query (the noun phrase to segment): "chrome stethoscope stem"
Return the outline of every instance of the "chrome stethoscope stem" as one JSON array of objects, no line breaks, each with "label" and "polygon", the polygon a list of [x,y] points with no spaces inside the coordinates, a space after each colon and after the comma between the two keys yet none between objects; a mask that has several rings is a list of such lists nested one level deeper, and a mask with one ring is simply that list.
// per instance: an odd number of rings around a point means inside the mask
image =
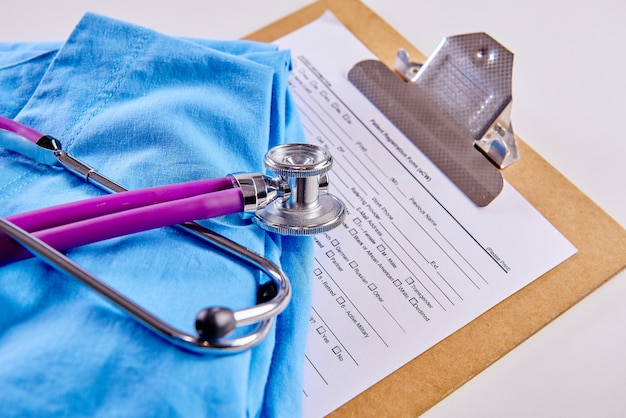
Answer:
[{"label": "chrome stethoscope stem", "polygon": [[[54,268],[79,280],[126,312],[162,337],[177,345],[195,352],[235,352],[255,346],[265,337],[271,326],[272,317],[262,318],[255,331],[241,337],[231,338],[202,339],[185,333],[176,328],[171,326],[102,282],[63,254],[7,220],[0,218],[0,231],[18,242]],[[239,313],[241,325],[258,321],[252,321],[246,310]],[[281,276],[277,271],[273,271],[272,263],[264,267],[273,275]],[[286,305],[288,298],[282,298],[279,304]],[[260,317],[265,312],[258,312]]]},{"label": "chrome stethoscope stem", "polygon": [[117,193],[127,191],[127,189],[104,176],[88,165],[72,156],[66,152],[61,150],[58,150],[54,153],[58,161],[65,169],[78,177],[83,179],[87,182],[96,186],[108,193]]}]

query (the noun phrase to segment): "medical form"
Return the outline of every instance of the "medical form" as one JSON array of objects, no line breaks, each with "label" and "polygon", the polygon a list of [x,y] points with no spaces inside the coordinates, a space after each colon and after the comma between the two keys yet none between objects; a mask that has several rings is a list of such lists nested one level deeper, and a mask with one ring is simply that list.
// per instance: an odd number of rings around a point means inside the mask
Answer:
[{"label": "medical form", "polygon": [[308,140],[329,150],[335,161],[331,174],[334,193],[345,202],[347,214],[344,223],[336,229],[315,237],[315,266],[313,274],[313,306],[310,314],[303,390],[304,416],[318,417],[329,413],[574,254],[577,250],[507,182],[498,197],[486,207],[478,208],[348,81],[347,72],[359,61],[376,57],[331,15],[327,13],[316,21],[276,41],[280,47],[291,49],[294,69],[289,81]]}]

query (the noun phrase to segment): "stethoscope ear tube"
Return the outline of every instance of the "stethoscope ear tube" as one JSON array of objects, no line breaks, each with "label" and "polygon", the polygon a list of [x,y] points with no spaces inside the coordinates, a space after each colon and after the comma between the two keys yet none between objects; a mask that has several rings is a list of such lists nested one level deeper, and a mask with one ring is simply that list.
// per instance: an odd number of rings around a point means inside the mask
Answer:
[{"label": "stethoscope ear tube", "polygon": [[[276,315],[273,310],[282,311],[289,301],[291,294],[290,284],[282,271],[268,260],[247,250],[240,254],[238,244],[216,234],[210,239],[217,239],[223,249],[262,270],[272,278],[271,285],[263,285],[261,289],[275,288],[269,292],[274,296],[268,301],[264,301],[252,308],[236,311],[221,307],[214,307],[201,310],[196,319],[197,336],[190,335],[170,325],[105,284],[60,252],[26,231],[4,218],[0,218],[0,231],[11,238],[56,269],[78,279],[121,309],[168,341],[188,350],[199,353],[235,353],[256,346],[267,334]],[[237,327],[257,322],[259,324],[245,335],[228,338],[224,338]],[[195,233],[209,239],[202,227],[196,224],[188,224]]]}]

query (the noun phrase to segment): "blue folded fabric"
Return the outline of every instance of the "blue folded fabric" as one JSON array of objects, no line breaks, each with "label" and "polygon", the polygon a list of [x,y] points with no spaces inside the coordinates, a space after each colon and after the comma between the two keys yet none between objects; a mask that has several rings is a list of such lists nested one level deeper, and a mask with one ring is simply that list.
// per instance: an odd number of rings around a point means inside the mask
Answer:
[{"label": "blue folded fabric", "polygon": [[[243,41],[215,41],[176,38],[94,14],[86,14],[65,43],[0,44],[0,113],[59,139],[66,150],[129,189],[221,176],[235,172],[263,172],[262,157],[269,148],[284,142],[305,141],[287,86],[290,63],[290,53],[266,44]],[[109,417],[300,416],[301,382],[306,326],[309,317],[312,246],[308,238],[286,238],[264,232],[233,215],[201,223],[263,255],[283,267],[293,285],[293,300],[262,344],[241,354],[222,356],[193,354],[175,347],[149,331],[76,280],[55,271],[34,258],[0,268],[0,403],[3,416],[104,416]],[[239,309],[255,304],[257,286],[267,278],[174,228],[163,228],[72,249],[67,255],[105,282],[180,329],[193,334],[195,314],[204,307],[218,305]],[[0,149],[0,217],[103,194],[66,171],[40,165],[12,152]]]}]

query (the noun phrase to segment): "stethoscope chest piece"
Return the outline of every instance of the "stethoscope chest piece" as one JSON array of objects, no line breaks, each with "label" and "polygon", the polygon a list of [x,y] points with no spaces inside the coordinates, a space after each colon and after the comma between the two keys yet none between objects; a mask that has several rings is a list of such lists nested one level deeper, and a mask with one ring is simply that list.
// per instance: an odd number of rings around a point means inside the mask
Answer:
[{"label": "stethoscope chest piece", "polygon": [[265,156],[264,163],[267,169],[280,177],[282,191],[278,197],[256,211],[253,221],[261,228],[265,230],[285,235],[309,235],[325,232],[341,224],[345,216],[345,210],[342,202],[334,196],[328,193],[329,186],[328,173],[333,163],[332,157],[326,149],[312,144],[300,143],[294,143],[277,146],[271,149]]}]

